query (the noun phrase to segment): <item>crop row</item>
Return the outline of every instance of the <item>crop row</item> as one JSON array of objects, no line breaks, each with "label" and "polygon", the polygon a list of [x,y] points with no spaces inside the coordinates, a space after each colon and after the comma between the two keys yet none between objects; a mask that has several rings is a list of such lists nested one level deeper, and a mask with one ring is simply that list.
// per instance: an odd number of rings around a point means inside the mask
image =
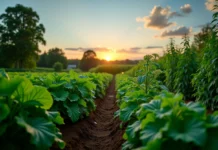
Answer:
[{"label": "crop row", "polygon": [[155,82],[148,90],[146,94],[144,84],[140,82],[139,77],[135,78],[124,75],[118,75],[116,78],[116,83],[118,104],[120,108],[116,113],[123,122],[127,126],[123,137],[126,141],[123,145],[122,149],[125,150],[135,149],[140,150],[191,150],[195,149],[208,150],[218,150],[218,112],[207,115],[207,110],[205,106],[199,102],[193,102],[185,103],[183,100],[183,94],[178,94],[170,93],[166,87],[159,82]]},{"label": "crop row", "polygon": [[74,72],[57,74],[53,73],[46,74],[44,73],[12,73],[8,75],[2,70],[0,73],[0,114],[1,112],[0,121],[0,144],[2,149],[10,149],[17,150],[21,149],[44,150],[49,149],[55,141],[59,147],[64,149],[65,143],[62,139],[62,135],[56,125],[56,124],[60,125],[64,124],[64,120],[70,120],[75,122],[84,117],[89,115],[91,111],[95,110],[96,106],[94,102],[95,98],[101,98],[105,95],[105,91],[113,75],[105,74],[78,74]]}]

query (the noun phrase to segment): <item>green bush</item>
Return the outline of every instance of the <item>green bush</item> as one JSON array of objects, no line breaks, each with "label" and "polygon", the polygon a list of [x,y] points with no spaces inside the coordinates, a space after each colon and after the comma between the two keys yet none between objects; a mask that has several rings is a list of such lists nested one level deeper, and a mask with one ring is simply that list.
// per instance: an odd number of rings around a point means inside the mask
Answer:
[{"label": "green bush", "polygon": [[56,62],[53,66],[54,70],[57,72],[59,72],[63,70],[63,64],[59,62]]}]

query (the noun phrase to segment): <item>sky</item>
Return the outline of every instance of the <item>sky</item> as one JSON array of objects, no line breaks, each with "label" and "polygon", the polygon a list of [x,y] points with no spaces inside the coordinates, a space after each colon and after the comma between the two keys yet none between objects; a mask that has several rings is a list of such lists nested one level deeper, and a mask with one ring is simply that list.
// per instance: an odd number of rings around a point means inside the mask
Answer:
[{"label": "sky", "polygon": [[70,59],[81,59],[84,51],[91,49],[97,53],[97,57],[101,59],[121,60],[126,59],[142,59],[147,54],[157,53],[161,55],[169,42],[169,38],[174,37],[177,44],[181,44],[181,39],[184,34],[188,34],[192,40],[194,34],[198,33],[201,29],[202,26],[212,21],[212,8],[215,0],[0,0],[0,14],[4,13],[5,9],[9,6],[14,6],[17,4],[21,4],[25,6],[31,7],[37,12],[40,17],[40,22],[45,26],[46,30],[44,37],[47,43],[46,46],[39,45],[42,52],[47,51],[51,48],[57,47],[63,49],[67,58]]}]

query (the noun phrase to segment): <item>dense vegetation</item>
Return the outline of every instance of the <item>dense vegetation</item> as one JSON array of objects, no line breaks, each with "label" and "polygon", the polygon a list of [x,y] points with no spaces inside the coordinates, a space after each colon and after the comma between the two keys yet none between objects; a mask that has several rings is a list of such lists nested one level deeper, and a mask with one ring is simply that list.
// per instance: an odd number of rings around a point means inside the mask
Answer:
[{"label": "dense vegetation", "polygon": [[181,47],[175,46],[174,40],[171,39],[164,56],[157,59],[153,56],[149,55],[145,56],[144,60],[123,75],[116,76],[117,101],[120,109],[114,114],[123,121],[123,124],[126,128],[123,137],[126,141],[121,149],[126,150],[134,149],[141,150],[172,150],[176,149],[181,150],[218,150],[218,141],[218,111],[211,113],[211,110],[217,110],[218,106],[217,100],[218,94],[217,70],[218,66],[217,62],[218,54],[218,29],[217,22],[218,12],[213,14],[213,20],[210,26],[203,28],[202,32],[195,36],[194,41],[191,45],[187,36],[185,34]]},{"label": "dense vegetation", "polygon": [[48,149],[56,142],[61,150],[65,145],[60,132],[56,125],[64,124],[64,120],[71,120],[73,123],[86,116],[97,107],[93,101],[97,98],[103,98],[106,89],[109,83],[112,79],[112,75],[106,74],[96,74],[92,73],[82,74],[78,74],[72,71],[69,73],[17,73],[15,72],[7,74],[2,70],[0,70],[0,110],[1,114],[0,121],[0,144],[3,149],[12,149],[16,150],[23,149],[31,149],[35,150]]}]

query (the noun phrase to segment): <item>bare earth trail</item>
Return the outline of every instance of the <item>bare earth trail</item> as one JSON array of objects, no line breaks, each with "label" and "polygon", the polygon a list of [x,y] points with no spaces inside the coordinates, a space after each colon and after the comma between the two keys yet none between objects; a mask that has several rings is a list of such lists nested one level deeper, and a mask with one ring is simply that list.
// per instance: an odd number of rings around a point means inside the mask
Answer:
[{"label": "bare earth trail", "polygon": [[64,126],[61,130],[64,139],[67,143],[66,150],[120,150],[123,142],[122,138],[123,132],[123,130],[119,128],[120,122],[119,118],[114,118],[114,112],[119,109],[116,105],[115,81],[114,77],[112,81],[110,84],[109,88],[107,89],[107,93],[103,100],[97,100],[97,107],[95,111],[87,118],[82,120],[79,122],[72,125],[73,124],[68,124]]}]

